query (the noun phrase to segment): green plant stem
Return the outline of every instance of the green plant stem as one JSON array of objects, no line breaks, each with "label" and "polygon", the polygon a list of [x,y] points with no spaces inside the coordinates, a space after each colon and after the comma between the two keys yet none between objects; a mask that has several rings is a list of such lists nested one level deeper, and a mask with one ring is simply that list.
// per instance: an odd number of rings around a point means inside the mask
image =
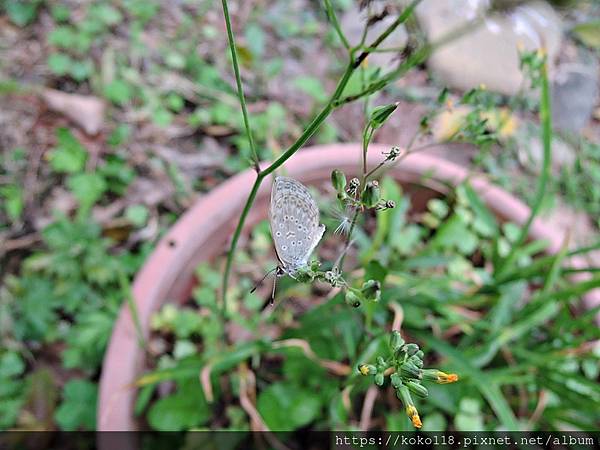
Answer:
[{"label": "green plant stem", "polygon": [[[369,51],[365,50],[355,59],[354,54],[357,49],[353,49],[350,56],[350,60],[334,92],[319,114],[313,119],[302,134],[278,159],[265,169],[258,172],[257,178],[240,217],[227,255],[226,266],[224,271],[222,287],[222,311],[226,311],[227,293],[228,283],[235,250],[248,213],[255,199],[260,185],[265,177],[273,172],[278,168],[303,146],[307,140],[311,137],[335,108],[347,102],[340,102],[340,98],[353,72],[368,55]],[[398,18],[382,34],[369,48],[377,47],[394,29],[407,19],[421,0],[414,0]],[[405,73],[420,60],[413,58],[402,65],[403,71],[395,72],[399,74]],[[222,0],[225,9],[227,0]],[[425,55],[431,54],[431,48]],[[364,93],[361,97],[368,94]]]},{"label": "green plant stem", "polygon": [[256,171],[259,172],[259,160],[255,144],[253,139],[249,121],[247,109],[238,62],[237,53],[234,36],[232,30],[231,22],[228,9],[227,0],[222,0],[222,5],[226,26],[229,46],[232,58],[232,63],[236,80],[237,91],[242,112],[245,129],[248,137],[248,140],[252,155],[254,166]]},{"label": "green plant stem", "polygon": [[501,278],[506,272],[514,264],[518,254],[517,251],[525,241],[529,233],[530,228],[535,218],[539,213],[544,200],[548,181],[550,176],[551,164],[551,147],[552,129],[551,106],[550,93],[546,62],[545,61],[541,71],[541,79],[540,120],[542,124],[543,161],[541,173],[539,179],[536,193],[529,217],[521,229],[518,238],[511,247],[508,255],[500,262],[496,272],[496,276]]},{"label": "green plant stem", "polygon": [[351,50],[351,46],[349,42],[343,32],[341,28],[333,7],[330,0],[325,0],[325,6],[328,17],[334,28],[344,47],[349,51]]},{"label": "green plant stem", "polygon": [[355,68],[359,67],[362,63],[372,51],[372,49],[376,49],[398,26],[406,21],[410,16],[413,12],[416,7],[422,0],[413,0],[402,12],[398,17],[376,40],[370,45],[365,49],[363,49],[362,53],[358,56],[354,62],[354,66]]}]

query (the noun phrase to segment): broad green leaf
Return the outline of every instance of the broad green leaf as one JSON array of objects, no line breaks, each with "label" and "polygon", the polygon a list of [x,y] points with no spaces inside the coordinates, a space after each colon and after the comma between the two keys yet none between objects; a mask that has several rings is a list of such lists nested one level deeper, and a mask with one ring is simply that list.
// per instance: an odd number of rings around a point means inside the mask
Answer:
[{"label": "broad green leaf", "polygon": [[80,429],[93,430],[96,426],[97,385],[86,380],[80,379],[74,379],[67,382],[63,391],[63,400],[55,414],[55,420],[62,430],[69,431],[74,431]]}]

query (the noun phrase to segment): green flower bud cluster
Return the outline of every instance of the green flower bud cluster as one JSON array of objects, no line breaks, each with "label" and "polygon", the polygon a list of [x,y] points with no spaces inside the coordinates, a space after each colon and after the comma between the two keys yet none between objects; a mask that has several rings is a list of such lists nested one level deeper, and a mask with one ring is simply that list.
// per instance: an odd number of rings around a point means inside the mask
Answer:
[{"label": "green flower bud cluster", "polygon": [[366,209],[387,210],[395,207],[395,201],[381,199],[381,190],[379,184],[376,180],[368,181],[363,188],[359,179],[355,177],[348,182],[346,176],[341,170],[336,169],[331,172],[331,182],[337,193],[337,197],[343,208]]},{"label": "green flower bud cluster", "polygon": [[413,396],[423,399],[428,398],[428,390],[421,382],[426,381],[432,381],[442,384],[455,382],[459,377],[455,374],[447,374],[436,369],[423,369],[423,363],[424,353],[416,343],[406,343],[399,331],[394,330],[390,335],[389,342],[389,355],[386,360],[381,356],[377,357],[375,365],[365,364],[359,366],[358,370],[363,376],[373,375],[375,384],[382,386],[385,381],[385,377],[389,375],[391,385],[404,406],[407,414],[415,427],[420,428],[422,423],[413,401]]}]

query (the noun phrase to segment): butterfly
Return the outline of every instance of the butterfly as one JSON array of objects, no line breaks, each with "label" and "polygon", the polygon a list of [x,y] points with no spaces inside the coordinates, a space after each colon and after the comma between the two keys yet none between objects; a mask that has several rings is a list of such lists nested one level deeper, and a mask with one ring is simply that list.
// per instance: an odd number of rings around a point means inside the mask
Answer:
[{"label": "butterfly", "polygon": [[[276,278],[284,275],[288,275],[294,278],[295,272],[308,265],[308,259],[320,241],[325,231],[325,226],[319,223],[319,211],[316,203],[309,191],[303,184],[291,178],[279,176],[275,178],[272,188],[269,214],[270,228],[279,264],[275,270]],[[276,287],[274,282],[271,302],[272,304]]]}]

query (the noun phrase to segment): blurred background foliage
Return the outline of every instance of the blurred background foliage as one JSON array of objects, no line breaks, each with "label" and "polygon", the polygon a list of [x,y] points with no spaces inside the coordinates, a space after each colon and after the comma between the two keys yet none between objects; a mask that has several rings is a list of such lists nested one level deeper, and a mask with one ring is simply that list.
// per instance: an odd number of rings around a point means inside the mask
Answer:
[{"label": "blurred background foliage", "polygon": [[[220,3],[212,0],[161,2],[154,0],[0,0],[0,429],[94,429],[98,381],[103,355],[117,314],[129,292],[129,283],[159,238],[196,199],[228,177],[250,166],[250,151],[239,108]],[[543,266],[524,279],[514,272],[512,280],[471,298],[469,287],[488,282],[489,274],[476,258],[492,261],[496,252],[507,251],[517,234],[514,224],[498,224],[466,185],[447,198],[432,200],[423,214],[409,215],[411,199],[389,179],[382,188],[398,207],[369,218],[358,232],[357,252],[370,276],[390,284],[380,303],[369,312],[378,330],[363,328],[364,309],[350,309],[339,296],[324,304],[325,291],[282,281],[280,295],[295,301],[281,304],[265,323],[259,318],[263,298],[248,293],[260,271],[248,272],[257,259],[265,270],[274,265],[267,223],[260,224],[238,257],[234,291],[241,305],[231,321],[245,330],[242,344],[219,363],[223,374],[251,357],[256,374],[257,410],[271,429],[359,427],[361,402],[372,383],[354,369],[385,351],[394,300],[404,308],[403,332],[430,352],[427,366],[443,365],[463,376],[463,382],[447,386],[429,385],[429,400],[419,405],[426,429],[594,428],[599,421],[598,354],[588,343],[599,337],[592,312],[574,316],[571,302],[577,299],[561,272],[552,283],[549,296],[538,292],[549,267]],[[289,146],[327,98],[347,61],[320,1],[231,1],[231,8],[253,133],[261,159],[272,159]],[[509,94],[476,88],[469,96],[433,66],[422,65],[372,99],[373,104],[399,102],[398,110],[375,137],[375,141],[405,147],[420,126],[427,125],[426,139],[451,142],[434,153],[486,172],[492,180],[529,202],[542,164],[537,101],[524,90]],[[553,171],[544,205],[545,221],[574,227],[573,239],[582,245],[597,240],[600,212],[600,111],[598,101],[598,53],[600,49],[600,6],[592,1],[559,1],[536,6],[561,20],[546,38],[556,43],[552,71],[555,132],[553,139]],[[251,370],[230,371],[228,392],[215,392],[217,409],[206,402],[197,375],[204,364],[223,351],[219,340],[226,324],[213,320],[221,273],[218,265],[197,268],[201,286],[185,308],[164,307],[153,319],[153,336],[146,351],[156,363],[141,381],[136,411],[154,429],[209,427],[249,428],[249,418],[236,399]],[[364,119],[363,104],[353,104],[335,111],[310,142],[360,142]],[[281,339],[303,339],[320,359],[341,361],[353,370],[350,376],[333,375],[297,348],[274,348],[270,339],[261,339],[265,326],[277,329]],[[373,411],[373,427],[401,430],[411,426],[397,400],[382,391]],[[349,95],[381,68],[393,66],[404,56],[403,51],[375,54],[346,89]],[[422,18],[409,20],[397,44],[405,51],[430,39],[433,25]],[[361,18],[355,1],[332,1],[348,37]],[[529,267],[540,249],[532,244],[519,249],[519,265]],[[325,246],[319,257],[331,263],[333,252]],[[537,300],[524,307],[519,300],[527,296]],[[476,67],[462,65],[462,72],[476,74]],[[176,369],[193,376],[172,377]],[[324,212],[334,207],[322,198]]]}]

